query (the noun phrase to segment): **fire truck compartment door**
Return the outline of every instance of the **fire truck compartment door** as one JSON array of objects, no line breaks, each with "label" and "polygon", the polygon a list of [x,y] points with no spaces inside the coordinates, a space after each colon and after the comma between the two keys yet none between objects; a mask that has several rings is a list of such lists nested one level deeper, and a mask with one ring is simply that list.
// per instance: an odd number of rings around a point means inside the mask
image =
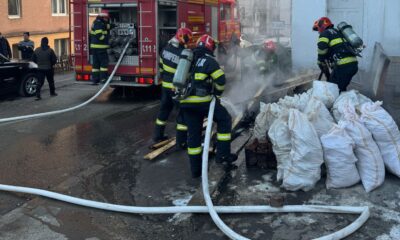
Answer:
[{"label": "fire truck compartment door", "polygon": [[211,7],[211,17],[212,21],[211,32],[212,36],[214,39],[218,39],[218,8],[216,7]]},{"label": "fire truck compartment door", "polygon": [[142,0],[138,0],[139,6],[139,13],[138,23],[139,31],[139,67],[140,74],[145,75],[154,75],[156,66],[157,43],[156,22],[156,1]]}]

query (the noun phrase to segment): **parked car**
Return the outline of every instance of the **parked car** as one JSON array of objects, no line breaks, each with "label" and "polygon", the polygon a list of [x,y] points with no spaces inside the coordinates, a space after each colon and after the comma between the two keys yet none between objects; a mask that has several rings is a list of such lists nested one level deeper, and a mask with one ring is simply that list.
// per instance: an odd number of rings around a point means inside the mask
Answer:
[{"label": "parked car", "polygon": [[37,71],[37,66],[35,63],[27,61],[11,61],[0,54],[0,94],[3,94],[13,92],[18,92],[22,96],[30,97],[35,95],[38,87],[39,79]]}]

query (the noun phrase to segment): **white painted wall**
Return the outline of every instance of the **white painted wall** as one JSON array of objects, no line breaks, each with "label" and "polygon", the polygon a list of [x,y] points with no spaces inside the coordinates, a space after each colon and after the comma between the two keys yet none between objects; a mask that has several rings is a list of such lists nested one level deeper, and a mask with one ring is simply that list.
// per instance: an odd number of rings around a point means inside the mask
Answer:
[{"label": "white painted wall", "polygon": [[[370,0],[358,1],[365,6],[359,6],[364,9],[362,25],[362,30],[358,31],[367,47],[362,53],[363,57],[360,61],[360,69],[365,72],[370,68],[375,42],[380,42],[388,55],[395,56],[400,56],[400,0],[381,0],[383,1]],[[310,30],[314,21],[320,17],[325,16],[330,14],[328,3],[337,2],[341,2],[341,0],[293,0],[292,42],[293,50],[293,65],[295,69],[310,68],[317,69],[316,62],[317,54],[316,47],[318,34]],[[349,2],[346,0],[342,0],[342,2]],[[339,9],[335,9],[336,13]]]},{"label": "white painted wall", "polygon": [[312,26],[315,20],[322,16],[326,14],[326,0],[293,0],[292,5],[292,55],[293,65],[295,70],[313,68],[318,67],[316,66],[317,56],[317,44],[318,34],[312,31]]},{"label": "white painted wall", "polygon": [[382,44],[387,54],[394,56],[400,56],[400,0],[385,0],[384,17],[384,31]]}]

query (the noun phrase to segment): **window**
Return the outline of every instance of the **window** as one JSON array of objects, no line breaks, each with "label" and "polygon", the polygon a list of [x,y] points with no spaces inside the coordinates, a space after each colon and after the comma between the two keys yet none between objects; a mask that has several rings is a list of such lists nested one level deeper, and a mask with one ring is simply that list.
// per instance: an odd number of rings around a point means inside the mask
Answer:
[{"label": "window", "polygon": [[67,56],[68,54],[68,43],[69,39],[67,38],[63,39],[56,39],[55,42],[55,52],[58,57]]},{"label": "window", "polygon": [[231,5],[229,4],[221,4],[220,7],[220,14],[221,20],[231,20]]},{"label": "window", "polygon": [[8,0],[8,15],[11,17],[20,17],[20,12],[21,8],[20,4],[20,0]]},{"label": "window", "polygon": [[67,13],[67,5],[66,0],[52,0],[52,15],[56,15],[54,16],[61,15],[66,15]]},{"label": "window", "polygon": [[101,12],[101,8],[89,8],[89,15],[94,16],[95,16]]}]

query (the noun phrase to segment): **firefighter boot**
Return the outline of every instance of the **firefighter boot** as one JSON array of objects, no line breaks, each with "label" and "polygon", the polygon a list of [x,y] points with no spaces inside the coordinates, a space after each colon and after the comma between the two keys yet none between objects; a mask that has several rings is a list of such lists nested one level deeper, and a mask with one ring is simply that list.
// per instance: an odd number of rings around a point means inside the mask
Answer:
[{"label": "firefighter boot", "polygon": [[216,161],[216,163],[222,163],[226,162],[228,163],[232,163],[236,161],[238,157],[236,154],[232,154],[232,153],[226,156],[217,156]]},{"label": "firefighter boot", "polygon": [[187,149],[187,131],[183,131],[177,130],[176,135],[176,142],[177,150],[183,150]]},{"label": "firefighter boot", "polygon": [[168,137],[164,135],[165,129],[165,125],[156,125],[154,134],[153,139],[154,142],[157,143],[161,142],[168,139]]},{"label": "firefighter boot", "polygon": [[190,156],[190,166],[191,170],[192,178],[197,178],[201,177],[202,173],[202,164],[201,153],[200,155]]}]

